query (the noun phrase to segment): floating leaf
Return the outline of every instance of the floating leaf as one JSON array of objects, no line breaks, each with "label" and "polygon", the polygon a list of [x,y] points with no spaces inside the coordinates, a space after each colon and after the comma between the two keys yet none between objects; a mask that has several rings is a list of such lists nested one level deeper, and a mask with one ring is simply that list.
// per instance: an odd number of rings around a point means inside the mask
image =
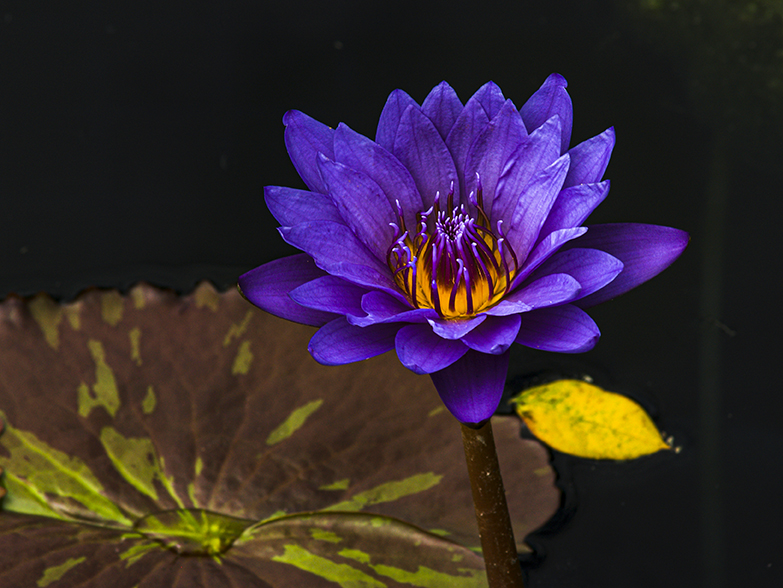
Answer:
[{"label": "floating leaf", "polygon": [[[206,283],[186,298],[141,284],[124,297],[115,292],[91,291],[63,306],[42,295],[30,300],[11,298],[0,305],[0,413],[6,429],[0,437],[0,461],[6,493],[0,514],[0,586],[224,587],[267,586],[484,586],[485,580],[458,424],[441,406],[429,379],[412,375],[390,355],[339,368],[318,366],[305,351],[312,329],[277,319],[252,308],[234,291],[219,294]],[[520,540],[547,520],[560,504],[546,451],[537,442],[520,439],[517,419],[499,416],[493,423],[516,533]]]},{"label": "floating leaf", "polygon": [[516,411],[536,437],[556,450],[577,456],[598,459],[627,460],[671,448],[662,438],[654,423],[640,406],[628,398],[580,380],[559,380],[551,383],[526,390],[512,400],[516,405]]}]

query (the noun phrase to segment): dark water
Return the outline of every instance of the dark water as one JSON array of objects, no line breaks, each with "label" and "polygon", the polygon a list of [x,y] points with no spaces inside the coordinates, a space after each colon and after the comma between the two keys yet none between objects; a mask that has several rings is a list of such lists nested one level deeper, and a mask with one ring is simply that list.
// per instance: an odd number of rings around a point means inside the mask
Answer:
[{"label": "dark water", "polygon": [[691,231],[692,241],[684,256],[660,277],[636,291],[591,311],[604,335],[596,350],[576,357],[517,350],[512,376],[543,370],[590,374],[601,384],[641,400],[683,450],[623,464],[555,458],[568,497],[558,525],[532,539],[543,559],[530,573],[530,587],[669,587],[778,586],[783,578],[779,534],[783,399],[773,366],[781,350],[781,260],[779,240],[782,213],[780,149],[783,124],[783,23],[778,3],[589,0],[545,3],[393,2],[225,2],[194,8],[191,3],[169,2],[153,8],[134,2],[86,2],[46,8],[8,1],[0,4],[0,295],[44,291],[68,299],[89,285],[125,287],[140,279],[184,290],[206,277],[227,288],[240,272],[287,253],[261,197],[264,184],[300,186],[282,143],[282,113],[294,107],[334,126],[340,120],[371,136],[387,93],[400,86],[418,100],[444,78],[465,98],[492,78],[520,106],[553,70],[567,77],[575,111],[574,144],[615,125],[618,141],[608,172],[613,190],[590,222],[636,221],[674,226]]}]

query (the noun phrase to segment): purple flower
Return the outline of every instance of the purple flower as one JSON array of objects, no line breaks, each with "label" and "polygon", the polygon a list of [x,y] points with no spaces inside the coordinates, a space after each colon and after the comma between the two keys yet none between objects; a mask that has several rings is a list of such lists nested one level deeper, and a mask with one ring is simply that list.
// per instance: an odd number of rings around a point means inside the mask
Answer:
[{"label": "purple flower", "polygon": [[334,130],[295,110],[285,114],[285,141],[290,157],[310,191],[267,186],[265,201],[280,223],[283,239],[304,253],[270,262],[239,277],[240,289],[253,304],[280,317],[320,327],[308,347],[319,363],[337,365],[362,360],[395,349],[402,364],[418,374],[429,374],[446,406],[462,423],[480,423],[491,416],[499,403],[507,372],[510,345],[515,342],[537,349],[573,353],[593,348],[601,332],[583,309],[617,296],[658,274],[678,257],[688,243],[688,234],[673,228],[637,224],[581,225],[607,194],[610,182],[601,180],[615,142],[613,128],[569,149],[573,113],[564,78],[553,73],[519,110],[493,82],[486,83],[464,105],[445,81],[432,90],[421,106],[400,89],[390,95],[380,117],[375,142],[341,124]]}]

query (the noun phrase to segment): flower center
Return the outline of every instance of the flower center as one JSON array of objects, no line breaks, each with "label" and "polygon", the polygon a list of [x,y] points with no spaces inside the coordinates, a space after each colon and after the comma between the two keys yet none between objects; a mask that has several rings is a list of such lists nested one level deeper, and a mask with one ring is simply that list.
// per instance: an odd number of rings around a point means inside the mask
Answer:
[{"label": "flower center", "polygon": [[418,230],[414,235],[406,229],[402,210],[397,202],[398,223],[390,223],[395,231],[394,240],[387,253],[387,262],[398,285],[415,308],[434,308],[441,317],[448,319],[469,318],[498,303],[507,291],[518,269],[517,259],[513,249],[507,243],[499,220],[494,233],[483,207],[480,183],[475,196],[471,191],[469,199],[477,212],[475,217],[469,215],[464,205],[453,207],[453,186],[448,195],[445,210],[440,210],[440,192],[436,193],[435,202],[429,210],[418,213]]}]

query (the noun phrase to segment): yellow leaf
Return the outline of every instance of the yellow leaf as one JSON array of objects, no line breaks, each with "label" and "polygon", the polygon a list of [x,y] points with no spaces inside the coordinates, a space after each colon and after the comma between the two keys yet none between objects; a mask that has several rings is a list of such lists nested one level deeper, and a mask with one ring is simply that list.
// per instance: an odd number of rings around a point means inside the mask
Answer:
[{"label": "yellow leaf", "polygon": [[526,390],[512,400],[516,405],[517,412],[533,434],[539,439],[556,450],[581,457],[601,459],[627,460],[671,448],[662,438],[654,423],[640,406],[628,398],[580,380],[559,380],[554,382]]}]

